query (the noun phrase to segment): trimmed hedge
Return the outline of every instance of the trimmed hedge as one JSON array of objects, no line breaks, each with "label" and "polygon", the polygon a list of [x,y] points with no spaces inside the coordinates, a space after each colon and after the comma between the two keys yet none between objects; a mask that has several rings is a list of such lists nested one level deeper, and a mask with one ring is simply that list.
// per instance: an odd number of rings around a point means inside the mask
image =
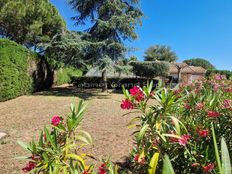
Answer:
[{"label": "trimmed hedge", "polygon": [[70,84],[71,82],[71,77],[76,76],[74,77],[82,76],[83,72],[81,70],[71,67],[66,67],[64,68],[60,68],[60,69],[56,71],[55,81],[55,85]]},{"label": "trimmed hedge", "polygon": [[213,74],[218,74],[225,75],[227,78],[228,79],[232,78],[232,71],[226,70],[207,70],[206,74],[205,75],[207,78]]},{"label": "trimmed hedge", "polygon": [[53,71],[45,58],[34,53],[28,49],[14,42],[7,39],[0,39],[0,101],[4,101],[26,94],[36,91],[40,91],[41,90],[46,89],[52,86],[53,78]]},{"label": "trimmed hedge", "polygon": [[2,101],[14,98],[18,96],[32,92],[33,87],[32,86],[32,79],[28,74],[28,62],[36,57],[36,55],[31,53],[29,50],[19,45],[14,42],[4,39],[0,39],[0,101]]},{"label": "trimmed hedge", "polygon": [[[108,89],[113,89],[120,90],[122,89],[122,85],[127,89],[129,89],[134,86],[136,85],[143,86],[147,85],[147,81],[148,82],[152,79],[138,78],[107,78],[107,85]],[[92,88],[102,88],[103,83],[102,82],[102,78],[100,77],[71,77],[73,85],[79,88],[87,88],[85,89]],[[154,89],[158,83],[158,80],[153,80],[154,84]]]},{"label": "trimmed hedge", "polygon": [[169,72],[169,64],[168,62],[160,61],[146,61],[142,62],[131,62],[130,64],[133,68],[133,73],[137,76],[148,78],[154,78],[158,76],[168,76]]}]

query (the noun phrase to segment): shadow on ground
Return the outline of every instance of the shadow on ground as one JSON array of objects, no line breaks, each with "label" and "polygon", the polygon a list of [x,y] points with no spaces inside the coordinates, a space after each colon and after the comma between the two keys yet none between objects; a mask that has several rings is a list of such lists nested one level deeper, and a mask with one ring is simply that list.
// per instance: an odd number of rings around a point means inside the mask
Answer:
[{"label": "shadow on ground", "polygon": [[87,100],[93,97],[100,98],[108,98],[110,97],[109,93],[103,93],[102,94],[101,89],[82,89],[71,86],[57,86],[59,87],[54,87],[46,91],[37,92],[32,95],[36,95],[50,96],[65,97],[77,97],[81,98],[85,100]]}]

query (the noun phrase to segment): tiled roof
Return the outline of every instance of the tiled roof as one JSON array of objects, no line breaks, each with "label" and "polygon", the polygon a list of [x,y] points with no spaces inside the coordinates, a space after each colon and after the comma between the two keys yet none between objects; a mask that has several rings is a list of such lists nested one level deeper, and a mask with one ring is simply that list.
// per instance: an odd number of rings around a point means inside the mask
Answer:
[{"label": "tiled roof", "polygon": [[177,74],[178,72],[178,68],[181,68],[181,72],[183,73],[194,74],[203,74],[207,71],[205,69],[199,66],[190,66],[185,63],[170,63],[170,74]]}]

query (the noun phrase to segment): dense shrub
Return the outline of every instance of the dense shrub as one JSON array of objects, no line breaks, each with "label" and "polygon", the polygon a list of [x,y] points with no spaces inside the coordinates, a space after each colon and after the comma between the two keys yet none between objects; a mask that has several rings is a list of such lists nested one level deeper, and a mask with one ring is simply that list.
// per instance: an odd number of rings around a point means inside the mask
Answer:
[{"label": "dense shrub", "polygon": [[53,72],[50,66],[45,58],[34,53],[20,45],[16,44],[15,42],[4,39],[0,39],[0,101],[3,101],[14,98],[18,96],[32,92],[41,90],[46,89],[52,86],[53,78]]},{"label": "dense shrub", "polygon": [[33,54],[30,51],[14,42],[8,40],[2,39],[0,39],[0,101],[2,101],[17,97],[18,96],[25,94],[32,91],[32,79],[28,74],[28,64],[31,58],[32,59],[33,59],[37,56]]},{"label": "dense shrub", "polygon": [[64,67],[66,68],[61,68],[56,71],[55,80],[55,85],[59,85],[72,83],[71,82],[71,78],[73,77],[77,77],[82,76],[83,72],[82,74],[82,70],[79,70],[75,68],[71,67]]},{"label": "dense shrub", "polygon": [[205,75],[208,79],[212,74],[218,74],[216,73],[224,75],[229,79],[232,78],[232,71],[226,70],[207,70]]},{"label": "dense shrub", "polygon": [[[150,79],[140,78],[109,78],[107,79],[108,89],[112,89],[121,90],[123,85],[126,89],[129,89],[136,85],[142,85],[140,86],[147,85],[148,80]],[[73,85],[79,88],[102,88],[103,83],[102,82],[102,78],[100,77],[86,77],[82,76],[84,77],[72,77],[72,81]],[[154,80],[154,87],[157,85],[158,81],[156,80]]]},{"label": "dense shrub", "polygon": [[169,64],[167,62],[161,61],[163,62],[155,61],[148,61],[146,62],[132,62],[129,64],[133,67],[133,71],[136,76],[144,77],[149,78],[153,78],[159,76],[168,76],[169,72]]},{"label": "dense shrub", "polygon": [[[121,104],[121,109],[136,109],[141,112],[141,116],[133,118],[130,123],[130,126],[139,128],[135,133],[136,137],[135,142],[136,146],[132,149],[130,173],[134,173],[145,174],[152,167],[157,170],[157,173],[161,173],[161,165],[164,159],[164,155],[168,154],[172,163],[176,173],[186,174],[195,173],[211,173],[224,174],[220,169],[231,171],[229,164],[229,159],[221,158],[224,164],[221,166],[220,157],[214,153],[218,150],[214,147],[220,146],[219,142],[222,137],[226,139],[228,147],[228,154],[232,154],[232,137],[231,133],[232,129],[232,85],[231,80],[227,80],[224,76],[218,74],[208,80],[197,81],[187,86],[181,86],[173,90],[161,87],[153,93],[150,86],[142,88],[138,87],[134,87],[128,91],[124,90],[125,98]],[[154,102],[147,102],[155,98],[155,105],[150,105]],[[223,151],[221,146],[218,151]]]}]

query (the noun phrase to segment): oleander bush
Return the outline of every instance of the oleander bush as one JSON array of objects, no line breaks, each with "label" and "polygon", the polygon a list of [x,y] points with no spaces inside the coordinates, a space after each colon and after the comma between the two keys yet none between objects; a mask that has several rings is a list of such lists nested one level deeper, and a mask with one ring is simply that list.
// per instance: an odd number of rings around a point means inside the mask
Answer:
[{"label": "oleander bush", "polygon": [[23,148],[31,154],[29,157],[17,157],[17,159],[27,159],[28,163],[22,169],[25,173],[30,172],[30,173],[57,174],[63,173],[66,174],[87,174],[92,173],[107,174],[105,173],[116,174],[117,172],[117,167],[112,164],[109,160],[104,160],[98,169],[94,169],[94,165],[87,165],[85,161],[89,154],[86,154],[81,151],[84,147],[88,145],[92,145],[93,141],[91,135],[85,131],[80,128],[80,124],[84,116],[84,113],[86,108],[86,104],[81,100],[77,106],[71,103],[71,111],[68,115],[66,120],[62,117],[57,115],[53,116],[51,120],[51,128],[45,127],[44,129],[40,134],[38,142],[33,141],[32,140],[30,144],[26,144],[20,141],[17,142]]},{"label": "oleander bush", "polygon": [[41,133],[38,142],[33,141],[28,145],[18,142],[22,147],[32,154],[28,157],[19,157],[20,159],[25,158],[30,160],[23,169],[24,172],[49,174],[63,173],[72,174],[151,174],[159,173],[168,174],[196,174],[203,173],[207,174],[211,173],[218,174],[231,174],[230,154],[232,154],[232,82],[222,75],[218,74],[208,80],[204,79],[200,81],[196,81],[189,85],[182,85],[174,89],[165,88],[160,85],[154,91],[152,82],[143,87],[135,86],[129,90],[123,88],[125,98],[121,104],[121,109],[132,110],[129,114],[141,112],[141,115],[133,118],[127,126],[136,128],[134,135],[135,145],[129,156],[129,163],[120,167],[106,159],[98,168],[91,164],[86,164],[85,159],[91,155],[82,153],[81,149],[87,145],[91,145],[93,141],[90,134],[81,129],[80,124],[83,118],[86,106],[81,100],[77,106],[71,104],[71,111],[66,120],[59,116],[53,116],[51,120],[51,128],[45,127]]},{"label": "oleander bush", "polygon": [[219,74],[224,75],[228,78],[226,79],[232,79],[232,71],[226,70],[219,70],[214,69],[210,70],[207,70],[205,76],[208,78],[212,76],[214,74]]},{"label": "oleander bush", "polygon": [[[220,173],[220,167],[216,166],[217,161],[214,148],[214,140],[211,133],[211,127],[215,127],[215,138],[219,141],[222,136],[226,139],[229,153],[232,154],[232,85],[231,80],[227,80],[225,76],[217,74],[209,80],[197,81],[190,85],[180,86],[175,89],[160,88],[152,93],[152,85],[142,88],[134,86],[130,91],[124,89],[125,98],[122,102],[121,109],[135,109],[141,111],[141,116],[133,118],[129,125],[137,127],[138,131],[135,132],[136,137],[135,142],[136,145],[131,154],[131,164],[129,172],[143,174],[147,173],[161,173],[161,167],[164,159],[164,155],[168,154],[176,173],[180,174],[199,173]],[[156,104],[151,104],[150,100],[155,100]]]}]

